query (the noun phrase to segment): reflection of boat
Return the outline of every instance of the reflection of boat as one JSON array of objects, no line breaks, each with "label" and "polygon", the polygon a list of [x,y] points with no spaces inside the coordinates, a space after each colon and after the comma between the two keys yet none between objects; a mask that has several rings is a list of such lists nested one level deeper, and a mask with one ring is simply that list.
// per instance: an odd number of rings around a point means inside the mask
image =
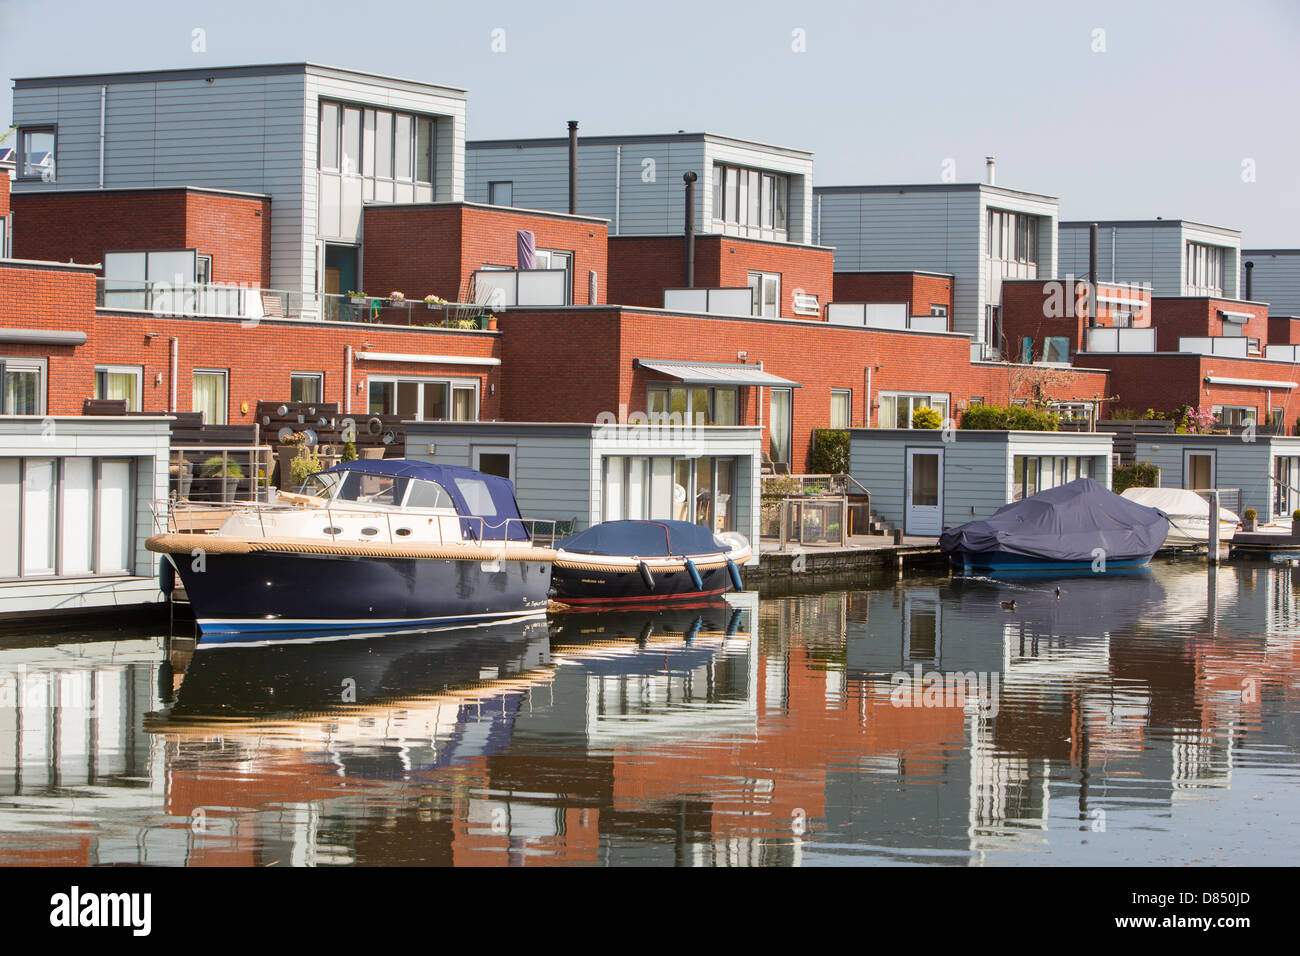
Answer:
[{"label": "reflection of boat", "polygon": [[554,646],[584,646],[595,640],[623,642],[634,640],[643,648],[657,638],[688,646],[701,634],[721,634],[726,640],[736,635],[740,627],[743,611],[720,600],[694,604],[639,610],[596,610],[591,612],[554,615],[551,619],[551,635]]},{"label": "reflection of boat", "polygon": [[1145,565],[1164,542],[1170,522],[1162,511],[1137,504],[1109,491],[1090,478],[1081,478],[999,508],[992,516],[947,530],[940,536],[940,547],[969,572],[1084,570],[1100,573]]},{"label": "reflection of boat", "polygon": [[149,538],[148,548],[166,554],[182,578],[202,632],[201,645],[259,642],[275,631],[275,639],[309,639],[322,633],[470,624],[545,613],[553,551],[532,546],[509,481],[468,469],[397,459],[348,462],[311,476],[301,495],[282,495],[276,504],[243,506],[226,520],[216,534],[168,533]]},{"label": "reflection of boat", "polygon": [[[1209,544],[1209,504],[1206,499],[1192,491],[1174,488],[1133,488],[1125,489],[1121,496],[1142,505],[1162,511],[1168,516],[1170,526],[1164,545],[1177,547]],[[1219,511],[1220,527],[1219,540],[1225,542],[1231,538],[1241,520],[1234,512],[1222,507]]]},{"label": "reflection of boat", "polygon": [[750,558],[751,548],[743,536],[731,531],[716,535],[705,527],[682,521],[619,520],[601,523],[558,542],[552,570],[552,582],[557,600],[570,605],[633,604],[690,601],[721,595],[731,588],[742,589],[738,564]]}]

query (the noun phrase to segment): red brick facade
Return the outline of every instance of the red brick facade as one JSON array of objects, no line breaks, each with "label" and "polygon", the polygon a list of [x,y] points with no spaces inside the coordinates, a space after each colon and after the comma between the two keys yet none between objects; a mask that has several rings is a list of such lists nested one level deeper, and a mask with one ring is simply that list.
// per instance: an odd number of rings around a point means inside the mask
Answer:
[{"label": "red brick facade", "polygon": [[[1024,354],[1023,339],[1030,338],[1032,361],[1040,361],[1043,357],[1046,337],[1065,337],[1069,339],[1071,356],[1085,348],[1085,330],[1089,325],[1091,302],[1089,285],[1086,281],[1068,280],[1003,280],[1001,294],[1001,308],[1005,356],[1012,361],[1021,361]],[[1150,291],[1117,284],[1097,283],[1096,326],[1114,328],[1117,318],[1131,319],[1130,327],[1148,327],[1153,322]],[[1141,305],[1134,306],[1113,301],[1120,298],[1141,301]]]},{"label": "red brick facade", "polygon": [[[695,287],[747,287],[749,272],[777,273],[781,276],[780,317],[820,320],[833,292],[833,250],[828,248],[715,235],[698,235],[695,246]],[[610,278],[608,303],[661,309],[664,290],[685,286],[685,244],[682,236],[616,236],[609,239]],[[794,296],[798,292],[816,295],[821,315],[802,315],[794,311]]]},{"label": "red brick facade", "polygon": [[10,214],[11,205],[10,194],[11,176],[8,168],[0,168],[0,220],[6,217]]},{"label": "red brick facade", "polygon": [[1244,335],[1258,341],[1262,355],[1262,347],[1269,342],[1268,305],[1261,303],[1202,297],[1156,297],[1153,301],[1153,323],[1157,330],[1157,351],[1178,352],[1179,337],[1223,336],[1229,329],[1233,333],[1242,326],[1226,323],[1220,314],[1220,310],[1251,315],[1251,319],[1244,323]]},{"label": "red brick facade", "polygon": [[1300,344],[1300,318],[1289,316],[1276,316],[1270,315],[1268,319],[1268,344],[1279,345],[1295,345]]},{"label": "red brick facade", "polygon": [[909,315],[930,315],[932,306],[944,306],[951,321],[953,311],[954,279],[951,275],[928,272],[899,271],[895,272],[834,272],[834,301],[848,303],[909,303]]},{"label": "red brick facade", "polygon": [[185,188],[167,189],[24,193],[14,194],[14,257],[24,259],[85,264],[101,264],[105,251],[181,249],[194,248],[199,254],[212,256],[212,280],[222,283],[241,283],[263,288],[269,286],[271,202],[269,198]]},{"label": "red brick facade", "polygon": [[[607,225],[603,220],[546,213],[526,212],[467,203],[437,203],[410,205],[366,205],[364,212],[363,268],[365,293],[382,296],[400,290],[409,299],[422,299],[432,293],[450,301],[468,301],[472,273],[486,265],[517,267],[517,231],[533,231],[536,248],[573,252],[573,303],[578,305],[603,304],[608,280]],[[589,303],[588,272],[597,273],[597,302]]]}]

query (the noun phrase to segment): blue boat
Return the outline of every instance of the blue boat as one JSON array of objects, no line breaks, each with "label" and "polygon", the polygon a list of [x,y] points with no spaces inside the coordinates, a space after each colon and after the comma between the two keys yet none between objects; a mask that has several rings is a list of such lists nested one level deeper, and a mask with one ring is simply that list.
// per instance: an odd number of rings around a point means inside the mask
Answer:
[{"label": "blue boat", "polygon": [[299,494],[281,493],[274,503],[239,503],[215,534],[173,531],[148,538],[148,548],[164,555],[183,583],[201,632],[199,646],[244,645],[292,640],[311,641],[401,629],[476,625],[545,615],[554,551],[533,546],[509,481],[468,469],[400,459],[349,462],[312,475]]},{"label": "blue boat", "polygon": [[965,573],[1050,573],[1071,572],[1110,573],[1145,566],[1164,541],[1169,529],[1168,515],[1158,509],[1148,508],[1115,494],[1090,478],[1082,478],[999,508],[992,516],[947,530],[940,537],[939,545]]}]

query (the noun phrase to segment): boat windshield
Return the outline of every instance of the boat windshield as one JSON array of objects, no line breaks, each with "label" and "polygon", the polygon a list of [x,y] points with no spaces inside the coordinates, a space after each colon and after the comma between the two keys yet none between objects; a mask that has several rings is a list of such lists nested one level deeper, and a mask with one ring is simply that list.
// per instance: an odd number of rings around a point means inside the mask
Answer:
[{"label": "boat windshield", "polygon": [[405,506],[409,508],[455,510],[451,497],[437,482],[400,476],[379,475],[356,471],[344,471],[311,475],[303,489],[305,493],[339,502],[348,502],[395,507],[401,506],[405,496]]}]

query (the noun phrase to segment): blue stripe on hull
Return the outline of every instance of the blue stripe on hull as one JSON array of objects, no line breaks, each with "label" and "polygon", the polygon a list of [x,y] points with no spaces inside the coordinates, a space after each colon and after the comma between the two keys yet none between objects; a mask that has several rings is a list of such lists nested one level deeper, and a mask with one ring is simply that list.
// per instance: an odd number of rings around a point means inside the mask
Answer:
[{"label": "blue stripe on hull", "polygon": [[370,637],[407,630],[453,629],[479,626],[486,627],[511,622],[543,618],[547,608],[542,607],[532,611],[460,617],[442,617],[411,619],[380,619],[360,621],[198,619],[202,631],[198,647],[263,645],[277,643],[304,643]]},{"label": "blue stripe on hull", "polygon": [[1068,572],[1083,572],[1103,574],[1116,570],[1144,567],[1149,563],[1151,555],[1128,558],[1106,559],[1104,571],[1093,571],[1092,560],[1078,561],[1058,561],[1002,552],[979,554],[960,553],[954,556],[960,563],[964,572],[1041,572],[1045,573]]}]

